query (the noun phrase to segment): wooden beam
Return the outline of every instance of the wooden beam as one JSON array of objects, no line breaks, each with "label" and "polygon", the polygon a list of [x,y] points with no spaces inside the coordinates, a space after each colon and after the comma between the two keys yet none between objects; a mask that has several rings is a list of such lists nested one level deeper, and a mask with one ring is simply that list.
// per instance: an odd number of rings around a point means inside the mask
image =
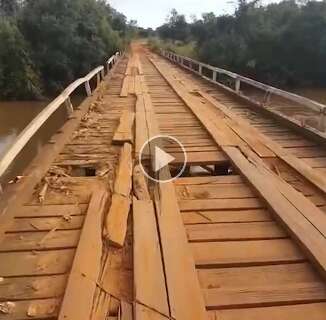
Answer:
[{"label": "wooden beam", "polygon": [[139,164],[134,167],[133,174],[133,191],[135,195],[138,200],[151,200],[150,195],[148,189],[147,182],[145,177]]},{"label": "wooden beam", "polygon": [[144,201],[134,199],[133,204],[134,247],[134,283],[135,301],[140,303],[169,317],[169,309],[165,281],[161,250],[160,245],[156,221],[154,207],[152,201]]},{"label": "wooden beam", "polygon": [[102,187],[96,187],[94,191],[91,199],[78,245],[72,267],[67,286],[58,318],[60,320],[73,320],[77,319],[82,320],[90,320],[93,305],[93,298],[95,293],[97,280],[100,272],[102,252],[102,220],[108,199],[108,192]]},{"label": "wooden beam", "polygon": [[107,215],[106,220],[104,232],[104,236],[108,245],[112,245],[118,247],[123,247],[127,231],[127,225],[129,212],[131,203],[130,199],[126,197],[119,194],[113,194],[112,201],[110,209]]},{"label": "wooden beam", "polygon": [[121,116],[120,119],[119,125],[114,135],[112,142],[114,144],[123,144],[127,142],[132,144],[133,142],[133,127],[135,116],[136,115],[132,112],[128,111],[123,111]]},{"label": "wooden beam", "polygon": [[123,196],[128,197],[129,197],[131,191],[132,185],[132,148],[131,144],[127,143],[125,143],[121,150],[118,168],[114,186],[114,192]]}]

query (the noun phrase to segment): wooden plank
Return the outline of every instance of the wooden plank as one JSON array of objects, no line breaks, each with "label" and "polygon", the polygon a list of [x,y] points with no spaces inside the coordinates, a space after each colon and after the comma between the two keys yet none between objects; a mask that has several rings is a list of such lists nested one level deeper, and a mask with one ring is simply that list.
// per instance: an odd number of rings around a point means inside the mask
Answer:
[{"label": "wooden plank", "polygon": [[184,224],[204,224],[223,223],[227,223],[252,222],[258,222],[271,221],[272,217],[270,213],[266,210],[262,209],[253,209],[251,210],[240,210],[202,211],[196,211],[182,212],[182,217]]},{"label": "wooden plank", "polygon": [[90,320],[103,320],[107,318],[110,303],[111,299],[111,296],[98,287],[96,290],[96,299],[94,299],[94,301],[92,313]]},{"label": "wooden plank", "polygon": [[120,93],[120,97],[128,97],[129,90],[130,80],[131,77],[128,75],[126,75],[123,80],[122,88],[121,89]]},{"label": "wooden plank", "polygon": [[133,320],[133,305],[122,300],[120,305],[119,320]]},{"label": "wooden plank", "polygon": [[[146,119],[144,101],[143,95],[139,95],[137,96],[136,107],[136,129],[135,150],[135,154],[136,158],[138,158],[140,154],[140,152],[142,148],[149,138],[148,135],[148,129],[146,123]],[[148,145],[143,152],[143,156],[148,157],[149,155]]]},{"label": "wooden plank", "polygon": [[[305,163],[301,160],[291,154],[293,150],[289,149],[290,150],[284,149],[290,146],[293,147],[293,141],[276,143],[271,139],[267,136],[262,134],[243,119],[237,116],[230,110],[225,106],[216,100],[208,94],[200,90],[200,94],[211,103],[228,115],[232,121],[229,121],[230,126],[239,133],[241,137],[247,132],[249,132],[251,137],[254,136],[263,144],[295,170],[304,176],[309,181],[320,189],[324,192],[326,192],[326,181],[313,171],[310,166]],[[303,147],[310,147],[314,145],[314,143],[308,142],[300,142],[298,146]],[[255,148],[254,150],[259,154]]]},{"label": "wooden plank", "polygon": [[169,310],[162,259],[154,208],[152,201],[140,201],[134,199],[133,204],[134,248],[134,288],[136,301],[169,317]]},{"label": "wooden plank", "polygon": [[74,257],[75,251],[74,249],[64,249],[60,250],[42,251],[18,252],[0,253],[0,258],[2,262],[0,265],[0,273],[2,277],[10,277],[26,275],[26,276],[39,275],[63,274],[69,271]]},{"label": "wooden plank", "polygon": [[123,196],[128,197],[130,194],[132,186],[132,148],[131,144],[127,143],[126,142],[121,150],[121,151],[117,173],[114,186],[114,192]]},{"label": "wooden plank", "polygon": [[[213,151],[215,152],[187,152],[187,165],[199,165],[203,164],[208,165],[221,164],[225,164],[229,162],[229,161],[222,152],[218,151]],[[171,155],[176,159],[174,160],[173,160],[172,164],[183,164],[185,160],[184,154],[182,153],[176,153],[172,151],[171,150]]]},{"label": "wooden plank", "polygon": [[157,312],[146,307],[138,303],[136,303],[135,306],[135,320],[166,320],[171,319],[162,315]]},{"label": "wooden plank", "polygon": [[213,185],[187,185],[177,186],[176,190],[179,199],[227,199],[238,198],[236,199],[245,198],[253,198],[257,197],[252,188],[242,184],[217,184]]},{"label": "wooden plank", "polygon": [[225,176],[218,176],[198,177],[182,177],[175,180],[174,179],[174,184],[179,185],[195,185],[216,184],[239,184],[244,183],[244,179],[239,175],[229,175]]},{"label": "wooden plank", "polygon": [[264,203],[260,199],[256,198],[249,198],[245,199],[206,199],[184,200],[179,200],[180,211],[193,211],[222,210],[229,210],[252,209],[261,209],[266,207]]},{"label": "wooden plank", "polygon": [[158,213],[158,223],[160,231],[168,291],[171,311],[171,315],[176,319],[192,319],[196,320],[203,319],[207,319],[207,316],[202,295],[201,294],[197,275],[196,274],[195,267],[188,244],[180,213],[174,188],[172,183],[159,184],[159,189],[160,198],[156,201]]},{"label": "wooden plank", "polygon": [[59,307],[62,299],[56,298],[51,298],[49,299],[43,299],[39,300],[39,299],[31,301],[27,300],[18,301],[14,302],[14,307],[10,313],[0,313],[0,320],[13,320],[32,319],[30,318],[37,319],[47,319],[56,318],[58,315]]},{"label": "wooden plank", "polygon": [[[267,174],[266,170],[261,169],[262,173],[257,173],[258,164],[252,165],[252,160],[248,161],[236,146],[241,148],[242,153],[245,146],[239,142],[232,146],[228,145],[225,141],[221,141],[221,136],[218,135],[220,128],[213,126],[208,117],[209,112],[205,109],[196,109],[196,105],[184,88],[180,88],[180,85],[162,70],[159,70],[176,92],[192,110],[205,126],[215,140],[227,154],[239,170],[250,182],[266,201],[276,215],[291,232],[305,250],[309,257],[320,269],[323,274],[326,275],[326,256],[323,252],[326,239],[319,231],[318,224],[312,225],[308,217],[310,212],[305,211],[309,206],[303,195],[299,202],[305,205],[304,213],[298,210],[299,203],[289,202],[289,196],[293,200],[298,198],[297,192],[286,187],[278,182],[278,184],[268,181],[276,177],[272,174]],[[324,220],[319,219],[321,216],[320,212],[314,208],[315,223],[318,219],[322,224],[324,229]],[[283,187],[283,193],[277,188]]]},{"label": "wooden plank", "polygon": [[132,144],[133,142],[133,125],[135,117],[135,113],[134,113],[127,110],[123,111],[121,116],[119,125],[113,137],[112,143],[115,144],[123,144],[127,142]]},{"label": "wooden plank", "polygon": [[52,217],[58,216],[62,217],[67,216],[72,216],[84,214],[87,210],[88,204],[80,204],[64,205],[43,205],[27,206],[23,206],[16,212],[15,217],[47,217],[45,216]]},{"label": "wooden plank", "polygon": [[58,230],[68,230],[79,229],[82,227],[84,220],[84,216],[68,216],[62,217],[52,217],[30,218],[23,218],[15,219],[14,223],[7,232],[17,232],[38,231],[49,231],[55,228]]},{"label": "wooden plank", "polygon": [[139,164],[134,167],[133,174],[133,191],[135,195],[138,200],[151,200],[150,195],[148,189],[147,182],[145,177]]},{"label": "wooden plank", "polygon": [[[326,270],[326,256],[323,249],[326,244],[326,237],[325,239],[323,212],[312,206],[310,202],[303,196],[283,182],[282,184],[275,181],[275,176],[270,174],[261,166],[256,162],[249,162],[240,151],[234,148],[225,148],[225,150],[232,160],[237,168],[246,176],[249,181],[269,204],[275,214],[299,241],[310,257],[319,267],[321,271],[325,274]],[[315,214],[314,218],[315,225],[311,224],[309,220],[312,215],[312,209]],[[322,225],[322,234],[318,229],[318,220]],[[293,200],[292,204],[288,199]],[[309,211],[305,212],[308,207]]]},{"label": "wooden plank", "polygon": [[254,240],[279,239],[287,237],[286,233],[274,222],[252,222],[248,223],[230,223],[208,224],[190,225],[186,227],[187,234],[188,236],[188,240],[192,242],[207,241],[221,241]]},{"label": "wooden plank", "polygon": [[240,291],[237,289],[224,291],[222,292],[218,289],[205,289],[204,294],[207,308],[212,309],[234,308],[245,307],[259,307],[280,305],[298,303],[306,303],[326,301],[326,286],[321,282],[317,283],[300,283],[284,286],[275,286],[271,285],[267,287],[258,287],[249,289],[245,288]]},{"label": "wooden plank", "polygon": [[62,296],[65,290],[68,275],[52,275],[50,276],[27,277],[5,278],[1,281],[0,291],[1,301],[6,301],[29,300],[40,299],[53,298],[57,297]]},{"label": "wooden plank", "polygon": [[259,308],[247,308],[224,310],[215,311],[211,311],[212,320],[218,319],[223,320],[258,320],[265,319],[267,314],[270,319],[287,320],[306,320],[308,316],[309,320],[324,320],[326,312],[326,302],[320,303],[297,304],[286,306],[261,307]]},{"label": "wooden plank", "polygon": [[282,286],[291,285],[301,283],[318,283],[322,280],[318,274],[313,268],[310,263],[296,263],[292,264],[268,265],[264,266],[242,267],[227,268],[205,269],[198,269],[198,274],[202,288],[207,289],[212,289],[216,288],[222,290],[237,289],[241,291],[243,287],[248,289],[257,287]]},{"label": "wooden plank", "polygon": [[[102,227],[103,215],[108,199],[107,191],[99,187],[94,190],[85,220],[84,225],[68,282],[58,319],[63,319],[67,320],[72,319],[89,320],[92,311],[94,294],[96,289],[96,283],[98,279],[100,271],[102,252]],[[75,307],[77,302],[78,308]]]},{"label": "wooden plank", "polygon": [[111,206],[106,218],[105,228],[104,235],[106,240],[108,244],[119,247],[123,247],[126,235],[127,229],[127,224],[130,206],[131,202],[129,198],[123,196],[115,193],[112,197],[112,201]]},{"label": "wooden plank", "polygon": [[265,240],[243,241],[216,242],[194,243],[190,244],[195,260],[196,266],[201,267],[215,266],[228,267],[258,265],[281,263],[287,263],[300,262],[306,260],[299,248],[295,246],[291,240],[285,239],[277,240]]},{"label": "wooden plank", "polygon": [[70,248],[76,247],[78,243],[80,235],[80,230],[67,230],[57,231],[55,228],[48,232],[28,232],[10,233],[6,234],[0,246],[0,252],[16,251],[37,250],[51,249]]}]

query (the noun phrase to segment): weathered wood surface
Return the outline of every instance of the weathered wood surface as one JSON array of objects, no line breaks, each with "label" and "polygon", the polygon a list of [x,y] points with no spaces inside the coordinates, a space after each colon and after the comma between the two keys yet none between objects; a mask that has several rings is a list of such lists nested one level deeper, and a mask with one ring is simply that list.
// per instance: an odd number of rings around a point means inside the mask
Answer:
[{"label": "weathered wood surface", "polygon": [[100,187],[93,191],[93,195],[87,212],[84,225],[70,274],[66,290],[59,315],[59,319],[90,319],[93,305],[93,297],[95,293],[97,280],[99,276],[100,270],[102,251],[102,222],[108,199],[108,195],[107,191]]},{"label": "weathered wood surface", "polygon": [[135,117],[135,116],[134,112],[124,111],[121,116],[119,125],[114,135],[112,142],[115,144],[123,144],[127,142],[129,143],[133,143],[133,125]]}]

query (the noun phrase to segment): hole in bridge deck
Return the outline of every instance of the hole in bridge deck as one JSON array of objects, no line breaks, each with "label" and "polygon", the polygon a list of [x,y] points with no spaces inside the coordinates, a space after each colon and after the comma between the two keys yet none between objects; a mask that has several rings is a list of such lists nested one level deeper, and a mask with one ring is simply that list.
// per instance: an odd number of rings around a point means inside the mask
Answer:
[{"label": "hole in bridge deck", "polygon": [[95,177],[97,174],[97,170],[95,166],[64,166],[64,167],[62,166],[69,175],[69,176],[74,177]]}]

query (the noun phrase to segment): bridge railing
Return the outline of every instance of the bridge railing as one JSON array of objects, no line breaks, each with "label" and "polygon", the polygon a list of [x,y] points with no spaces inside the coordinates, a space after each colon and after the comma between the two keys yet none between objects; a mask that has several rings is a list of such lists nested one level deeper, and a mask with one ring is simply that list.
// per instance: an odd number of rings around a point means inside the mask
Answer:
[{"label": "bridge railing", "polygon": [[[51,116],[51,115],[64,104],[70,117],[74,109],[70,97],[75,90],[82,85],[84,84],[87,96],[92,96],[92,90],[89,82],[96,76],[97,78],[97,87],[105,76],[105,67],[108,74],[119,58],[120,54],[118,51],[116,54],[109,58],[106,62],[106,66],[100,66],[96,68],[84,77],[77,80],[71,84],[56,98],[41,111],[17,137],[15,141],[6,151],[0,161],[0,179],[8,169],[14,160],[30,140],[43,125]],[[1,192],[1,183],[0,185],[0,194]]]},{"label": "bridge railing", "polygon": [[[288,92],[259,82],[221,68],[211,66],[184,56],[178,55],[172,52],[163,50],[161,48],[161,55],[172,61],[210,81],[216,83],[218,83],[227,89],[232,91],[238,95],[245,96],[241,90],[242,83],[261,90],[265,93],[263,98],[264,100],[260,105],[265,105],[269,103],[270,97],[273,95],[283,98],[309,108],[324,115],[326,114],[326,106],[322,104],[312,100],[293,93]],[[219,81],[221,76],[225,76],[232,80],[233,88],[225,85]],[[205,69],[209,71],[212,77],[208,77],[204,72]]]}]

